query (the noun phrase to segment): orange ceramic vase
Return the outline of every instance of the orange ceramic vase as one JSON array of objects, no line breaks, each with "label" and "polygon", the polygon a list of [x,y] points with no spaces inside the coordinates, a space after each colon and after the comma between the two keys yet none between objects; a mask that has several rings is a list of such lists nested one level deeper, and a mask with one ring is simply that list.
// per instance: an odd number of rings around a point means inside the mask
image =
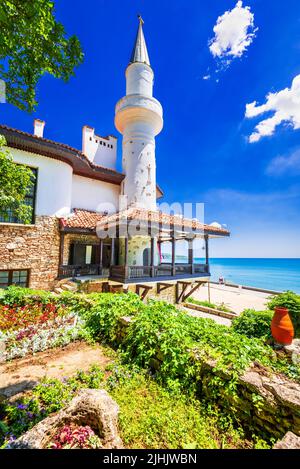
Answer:
[{"label": "orange ceramic vase", "polygon": [[276,342],[283,345],[288,345],[292,343],[294,336],[294,330],[292,322],[290,318],[288,309],[281,307],[275,307],[275,312],[271,324],[271,329],[272,335]]}]

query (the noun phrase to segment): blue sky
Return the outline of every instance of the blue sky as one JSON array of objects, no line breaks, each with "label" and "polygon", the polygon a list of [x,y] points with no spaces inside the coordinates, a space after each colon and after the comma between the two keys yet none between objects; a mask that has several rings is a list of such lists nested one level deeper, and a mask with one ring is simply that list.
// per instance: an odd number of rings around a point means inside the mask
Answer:
[{"label": "blue sky", "polygon": [[[56,0],[56,18],[63,22],[68,33],[79,37],[85,53],[84,63],[76,71],[75,77],[67,84],[48,76],[43,77],[38,86],[38,107],[36,113],[30,115],[7,104],[1,106],[1,122],[31,133],[33,117],[46,120],[45,137],[81,148],[81,129],[84,124],[94,126],[99,134],[117,134],[113,123],[115,102],[125,94],[125,73],[137,28],[137,13],[141,13],[145,21],[144,30],[150,58],[155,74],[155,96],[162,103],[164,110],[164,129],[157,139],[157,179],[165,193],[165,202],[205,202],[205,221],[227,224],[232,233],[231,238],[212,242],[211,254],[215,257],[300,257],[300,131],[293,121],[280,123],[269,136],[259,136],[259,141],[250,143],[249,138],[255,131],[255,126],[266,118],[273,116],[274,112],[267,109],[266,113],[249,118],[245,117],[246,105],[256,101],[258,106],[266,104],[266,95],[290,88],[295,77],[300,74],[300,0],[247,0],[242,3],[254,15],[250,43],[239,56],[215,57],[207,44],[216,37],[213,30],[218,18],[236,7],[237,0],[173,0],[91,0],[87,2],[68,0]],[[231,63],[223,66],[228,57]]]}]

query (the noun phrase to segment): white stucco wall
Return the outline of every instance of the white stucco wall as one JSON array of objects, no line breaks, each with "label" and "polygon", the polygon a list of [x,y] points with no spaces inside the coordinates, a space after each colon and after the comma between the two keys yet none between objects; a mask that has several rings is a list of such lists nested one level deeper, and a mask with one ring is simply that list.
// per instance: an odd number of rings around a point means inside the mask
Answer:
[{"label": "white stucco wall", "polygon": [[71,204],[72,208],[80,208],[95,211],[108,211],[109,213],[113,213],[118,210],[120,186],[75,175],[73,175],[72,194],[72,200]]},{"label": "white stucco wall", "polygon": [[36,168],[38,169],[37,183],[36,204],[35,211],[36,215],[61,216],[70,212],[71,205],[72,183],[72,170],[71,166],[61,161],[17,149],[10,148],[11,153],[15,162]]},{"label": "white stucco wall", "polygon": [[107,168],[116,169],[117,149],[117,141],[116,137],[112,136],[104,137],[99,136],[94,133],[94,129],[88,126],[84,126],[82,136],[82,151],[90,160],[96,164]]},{"label": "white stucco wall", "polygon": [[116,127],[123,136],[122,147],[122,168],[125,175],[124,184],[124,193],[128,196],[128,205],[139,207],[150,210],[156,210],[156,170],[155,147],[155,137],[163,128],[162,107],[158,101],[152,97],[153,91],[153,71],[146,63],[133,63],[127,67],[126,74],[126,96],[119,100],[116,106],[115,123]]},{"label": "white stucco wall", "polygon": [[127,67],[126,72],[126,95],[137,94],[151,97],[153,93],[153,85],[154,75],[151,67],[143,63],[132,63]]}]

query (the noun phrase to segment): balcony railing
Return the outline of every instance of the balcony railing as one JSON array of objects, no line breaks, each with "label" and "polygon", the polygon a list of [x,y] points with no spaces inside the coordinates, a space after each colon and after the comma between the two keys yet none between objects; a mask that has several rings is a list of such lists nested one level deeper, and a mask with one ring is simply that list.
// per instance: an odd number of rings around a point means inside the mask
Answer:
[{"label": "balcony railing", "polygon": [[[205,264],[175,264],[174,267],[170,264],[163,263],[157,266],[119,266],[115,265],[110,267],[109,277],[113,280],[124,282],[128,280],[132,280],[169,277],[187,277],[209,274],[209,266]],[[102,270],[98,264],[91,264],[89,265],[64,265],[59,267],[59,278],[78,277],[88,275],[102,275]]]},{"label": "balcony railing", "polygon": [[112,266],[110,269],[110,278],[116,280],[122,281],[131,280],[170,277],[186,277],[195,276],[203,274],[209,275],[209,266],[205,264],[175,264],[174,268],[171,264],[161,264],[161,265],[150,267],[152,266]]},{"label": "balcony railing", "polygon": [[97,264],[90,264],[86,265],[63,265],[59,267],[59,278],[78,277],[78,276],[91,275],[99,275],[101,274],[101,270],[99,265]]}]

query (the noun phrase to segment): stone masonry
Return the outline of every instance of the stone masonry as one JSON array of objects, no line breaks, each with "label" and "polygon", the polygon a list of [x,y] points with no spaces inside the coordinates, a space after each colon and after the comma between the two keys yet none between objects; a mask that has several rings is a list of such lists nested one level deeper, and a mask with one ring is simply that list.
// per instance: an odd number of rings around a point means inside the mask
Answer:
[{"label": "stone masonry", "polygon": [[0,270],[4,270],[15,269],[19,270],[24,269],[30,269],[29,280],[29,287],[39,289],[51,290],[53,287],[58,274],[59,254],[60,237],[57,217],[37,216],[35,225],[10,224],[0,223]]}]

